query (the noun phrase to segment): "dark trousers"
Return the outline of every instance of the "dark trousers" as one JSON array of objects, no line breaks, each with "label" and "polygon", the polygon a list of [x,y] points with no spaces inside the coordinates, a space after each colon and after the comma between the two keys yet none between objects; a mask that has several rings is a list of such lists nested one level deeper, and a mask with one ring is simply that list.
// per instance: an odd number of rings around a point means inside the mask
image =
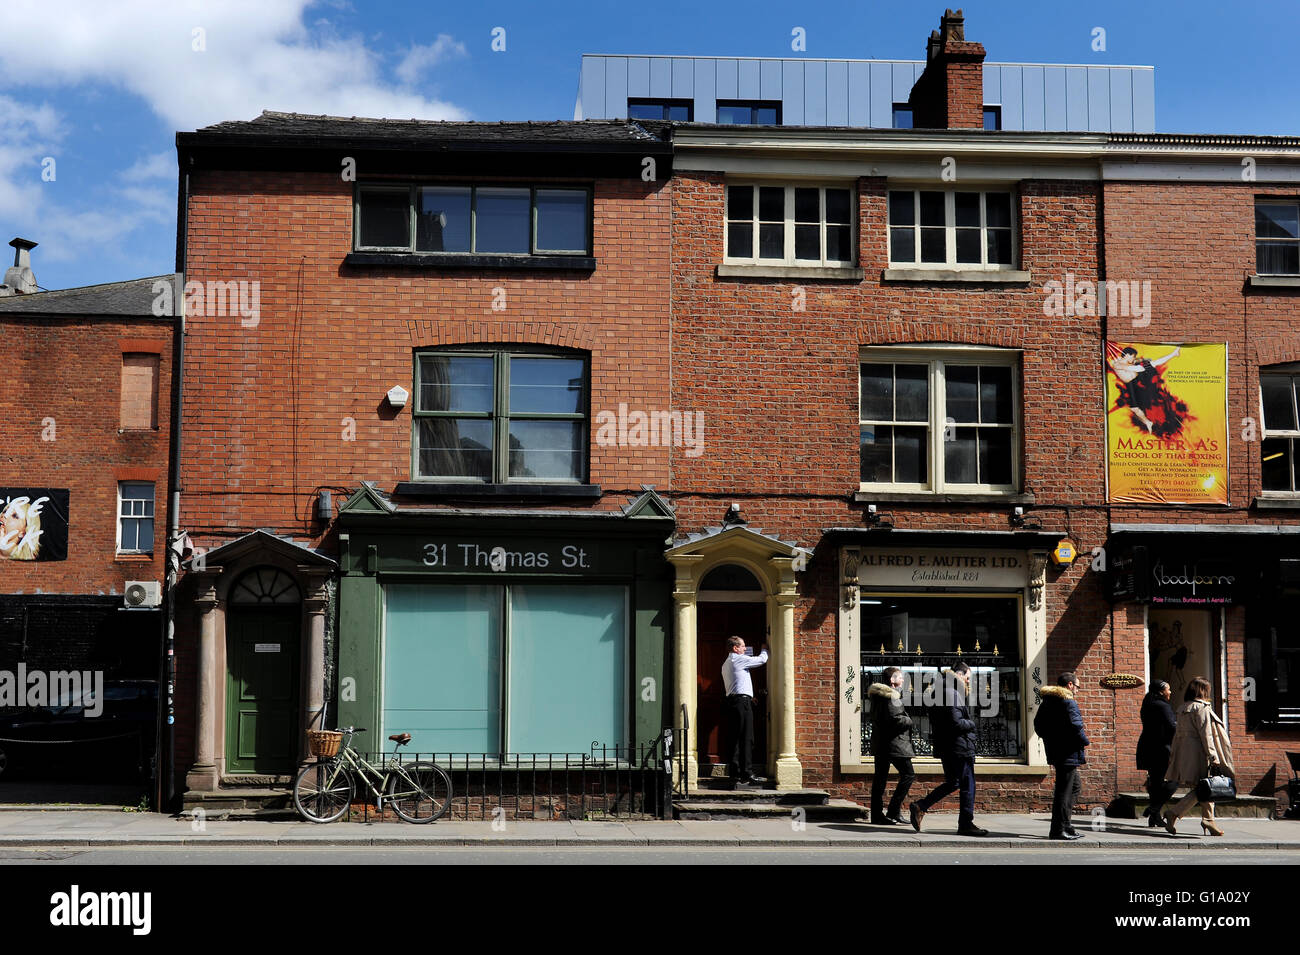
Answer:
[{"label": "dark trousers", "polygon": [[974,757],[957,756],[953,757],[945,756],[941,760],[946,780],[918,802],[919,807],[927,813],[935,803],[954,792],[959,792],[959,829],[973,824],[973,808],[975,788],[974,765]]},{"label": "dark trousers", "polygon": [[729,772],[733,781],[744,781],[752,775],[751,756],[753,744],[753,699],[749,695],[733,694],[727,697],[727,705],[732,743],[731,755],[728,764]]},{"label": "dark trousers", "polygon": [[1055,836],[1073,832],[1072,818],[1075,803],[1081,791],[1081,780],[1078,766],[1056,766],[1055,771],[1056,775],[1054,791],[1050,835]]},{"label": "dark trousers", "polygon": [[1148,815],[1157,814],[1172,797],[1177,788],[1177,784],[1164,779],[1168,764],[1166,760],[1163,764],[1150,768],[1148,772],[1145,786],[1149,799]]},{"label": "dark trousers", "polygon": [[886,754],[879,754],[874,757],[874,769],[871,798],[871,818],[877,818],[882,814],[883,798],[887,782],[888,769],[891,763],[898,773],[898,781],[890,803],[888,816],[898,817],[905,799],[915,779],[911,759],[906,757],[892,757]]}]

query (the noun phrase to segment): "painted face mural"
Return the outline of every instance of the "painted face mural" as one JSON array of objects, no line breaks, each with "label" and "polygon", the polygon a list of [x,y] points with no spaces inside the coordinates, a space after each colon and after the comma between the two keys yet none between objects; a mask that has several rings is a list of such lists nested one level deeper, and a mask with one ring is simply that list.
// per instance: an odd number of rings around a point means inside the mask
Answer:
[{"label": "painted face mural", "polygon": [[28,561],[66,560],[67,538],[67,507],[68,491],[45,489],[0,489],[0,559]]}]

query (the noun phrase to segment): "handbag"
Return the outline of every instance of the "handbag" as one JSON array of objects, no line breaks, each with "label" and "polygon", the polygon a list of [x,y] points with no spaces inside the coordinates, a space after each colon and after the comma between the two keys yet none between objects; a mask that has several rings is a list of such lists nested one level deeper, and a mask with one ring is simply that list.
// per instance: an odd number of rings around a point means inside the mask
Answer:
[{"label": "handbag", "polygon": [[1196,788],[1197,801],[1202,802],[1214,802],[1234,799],[1236,795],[1235,783],[1232,777],[1214,773],[1220,767],[1211,767],[1208,776],[1198,781]]}]

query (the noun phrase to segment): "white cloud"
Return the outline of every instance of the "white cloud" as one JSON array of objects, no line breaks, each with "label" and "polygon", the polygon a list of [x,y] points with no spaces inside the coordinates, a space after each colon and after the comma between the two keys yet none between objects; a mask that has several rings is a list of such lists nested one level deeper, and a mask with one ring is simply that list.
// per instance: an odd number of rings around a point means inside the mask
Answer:
[{"label": "white cloud", "polygon": [[154,179],[163,179],[175,182],[178,174],[175,150],[165,150],[142,158],[120,174],[119,178],[128,182],[139,182]]},{"label": "white cloud", "polygon": [[[313,31],[303,21],[312,0],[224,0],[220,3],[181,3],[153,0],[6,0],[5,22],[11,27],[0,33],[0,78],[8,85],[45,87],[77,83],[112,84],[140,96],[159,117],[176,129],[192,129],[223,120],[253,118],[265,109],[315,113],[437,119],[464,119],[461,109],[408,88],[397,89],[384,78],[381,59],[360,37],[336,35],[327,24]],[[463,51],[463,45],[441,34],[432,45],[412,48],[398,66],[406,83],[440,59]]]},{"label": "white cloud", "polygon": [[[102,258],[106,253],[123,254],[127,238],[140,227],[172,223],[175,215],[175,158],[170,152],[144,157],[118,177],[126,186],[111,181],[81,190],[71,200],[63,187],[58,163],[70,131],[61,115],[48,104],[34,105],[10,96],[0,95],[0,231],[0,242],[10,235],[21,235],[39,242],[36,261],[38,283],[40,261],[71,262],[90,257]],[[53,181],[42,179],[42,161],[48,156],[55,158]],[[157,179],[170,180],[165,186],[150,186],[143,183]]]},{"label": "white cloud", "polygon": [[395,74],[405,83],[409,85],[416,83],[422,73],[446,59],[453,57],[466,57],[468,53],[464,44],[447,34],[439,34],[433,44],[425,45],[413,45],[395,69]]}]

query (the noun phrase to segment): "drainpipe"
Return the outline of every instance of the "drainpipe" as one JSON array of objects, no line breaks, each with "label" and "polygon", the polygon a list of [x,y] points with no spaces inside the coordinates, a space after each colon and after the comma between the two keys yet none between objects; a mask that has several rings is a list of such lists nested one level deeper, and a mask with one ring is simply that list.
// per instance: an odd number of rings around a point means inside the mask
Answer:
[{"label": "drainpipe", "polygon": [[[173,548],[179,538],[180,490],[179,466],[182,445],[181,432],[185,323],[184,284],[189,176],[184,167],[188,157],[182,152],[179,157],[180,179],[178,183],[177,244],[173,297],[172,405],[171,409],[168,478],[169,495],[165,585],[164,647],[161,661],[160,700],[161,706],[159,755],[166,754],[165,773],[160,771],[157,786],[159,808],[172,808],[175,798],[175,678],[175,587],[180,573],[180,554]],[[173,558],[177,563],[172,570]]]}]

